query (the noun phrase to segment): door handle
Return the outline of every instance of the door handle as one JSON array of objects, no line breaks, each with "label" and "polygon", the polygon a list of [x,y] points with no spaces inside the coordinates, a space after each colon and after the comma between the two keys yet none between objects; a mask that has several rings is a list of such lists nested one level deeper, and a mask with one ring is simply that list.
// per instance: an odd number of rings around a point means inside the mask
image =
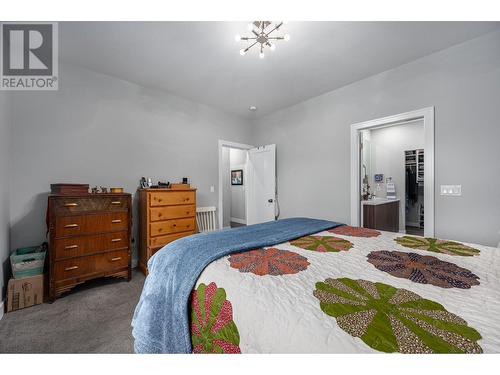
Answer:
[{"label": "door handle", "polygon": [[268,199],[268,203],[273,203],[274,200],[272,199]]}]

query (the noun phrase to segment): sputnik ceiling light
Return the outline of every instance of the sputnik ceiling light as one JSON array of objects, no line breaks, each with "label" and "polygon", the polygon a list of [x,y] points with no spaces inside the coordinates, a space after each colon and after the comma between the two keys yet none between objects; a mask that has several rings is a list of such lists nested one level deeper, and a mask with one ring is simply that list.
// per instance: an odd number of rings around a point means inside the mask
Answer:
[{"label": "sputnik ceiling light", "polygon": [[261,59],[265,57],[264,50],[266,46],[272,51],[276,50],[276,45],[271,41],[283,40],[288,41],[290,38],[289,33],[282,36],[272,36],[271,34],[274,32],[279,31],[280,27],[285,23],[283,22],[276,23],[273,27],[271,21],[255,21],[248,25],[248,30],[252,32],[253,35],[249,37],[244,36],[236,35],[235,40],[238,41],[246,41],[252,43],[247,47],[240,50],[240,54],[243,56],[253,47],[260,44],[259,48],[260,48],[259,56]]}]

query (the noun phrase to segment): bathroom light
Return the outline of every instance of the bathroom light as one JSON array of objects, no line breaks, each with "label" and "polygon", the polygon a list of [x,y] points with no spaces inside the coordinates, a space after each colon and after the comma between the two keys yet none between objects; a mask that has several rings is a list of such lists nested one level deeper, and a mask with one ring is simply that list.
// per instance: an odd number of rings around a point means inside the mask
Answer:
[{"label": "bathroom light", "polygon": [[240,51],[240,55],[243,56],[247,53],[246,52],[245,49],[241,49]]},{"label": "bathroom light", "polygon": [[262,59],[265,57],[265,54],[262,52],[259,53],[259,58]]},{"label": "bathroom light", "polygon": [[271,44],[270,49],[271,51],[275,51],[276,49],[276,45],[275,44]]},{"label": "bathroom light", "polygon": [[289,34],[285,34],[284,36],[284,40],[288,42],[290,39],[290,35]]},{"label": "bathroom light", "polygon": [[234,37],[235,41],[239,42],[240,40],[241,42],[241,36],[239,34],[235,35],[235,39]]},{"label": "bathroom light", "polygon": [[253,105],[250,105],[248,109],[253,112],[257,110],[257,107]]}]

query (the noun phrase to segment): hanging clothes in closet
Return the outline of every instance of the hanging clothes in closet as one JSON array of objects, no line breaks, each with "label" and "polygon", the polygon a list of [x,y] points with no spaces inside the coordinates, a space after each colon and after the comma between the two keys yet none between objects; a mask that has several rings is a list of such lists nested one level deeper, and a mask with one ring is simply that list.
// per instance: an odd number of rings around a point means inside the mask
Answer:
[{"label": "hanging clothes in closet", "polygon": [[416,168],[412,166],[408,166],[406,169],[406,195],[408,199],[408,200],[413,206],[418,200],[418,190],[417,177]]}]

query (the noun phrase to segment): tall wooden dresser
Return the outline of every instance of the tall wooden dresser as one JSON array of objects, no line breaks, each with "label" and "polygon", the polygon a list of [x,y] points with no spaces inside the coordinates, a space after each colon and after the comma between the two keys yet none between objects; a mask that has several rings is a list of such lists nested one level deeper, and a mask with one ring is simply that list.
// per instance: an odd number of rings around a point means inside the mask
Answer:
[{"label": "tall wooden dresser", "polygon": [[171,189],[139,189],[140,219],[140,235],[139,266],[143,273],[147,275],[147,262],[154,253],[169,243],[180,238],[196,233],[196,189],[177,190]]},{"label": "tall wooden dresser", "polygon": [[106,194],[73,195],[49,195],[48,202],[47,221],[49,233],[49,297],[52,302],[63,293],[70,290],[77,285],[92,279],[110,276],[131,279],[131,195],[123,193],[117,194]]}]

